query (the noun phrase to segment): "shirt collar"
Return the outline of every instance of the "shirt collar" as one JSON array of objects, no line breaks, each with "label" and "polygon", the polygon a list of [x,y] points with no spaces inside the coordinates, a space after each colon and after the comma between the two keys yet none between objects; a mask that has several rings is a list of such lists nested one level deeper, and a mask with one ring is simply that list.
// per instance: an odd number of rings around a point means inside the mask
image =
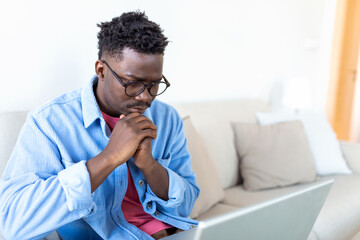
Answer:
[{"label": "shirt collar", "polygon": [[95,97],[94,91],[93,87],[95,83],[96,85],[98,80],[96,74],[87,85],[82,88],[81,95],[82,111],[84,122],[84,124],[85,128],[89,127],[95,120],[102,117],[101,112]]}]

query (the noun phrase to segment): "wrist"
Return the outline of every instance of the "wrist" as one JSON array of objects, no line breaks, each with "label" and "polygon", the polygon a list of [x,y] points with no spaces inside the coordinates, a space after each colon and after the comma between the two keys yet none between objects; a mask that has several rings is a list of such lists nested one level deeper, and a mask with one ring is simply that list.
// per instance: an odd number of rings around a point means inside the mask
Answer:
[{"label": "wrist", "polygon": [[153,171],[157,166],[158,163],[152,156],[148,156],[150,157],[141,163],[145,163],[143,165],[137,166],[143,173],[145,175],[147,173],[149,173]]},{"label": "wrist", "polygon": [[114,154],[108,154],[104,151],[99,154],[99,155],[107,166],[115,168],[121,165],[127,161],[122,160],[119,156],[118,156]]},{"label": "wrist", "polygon": [[102,153],[101,153],[87,161],[86,166],[89,173],[91,185],[91,192],[94,192],[113,171],[119,166],[115,164],[115,161],[104,154]]}]

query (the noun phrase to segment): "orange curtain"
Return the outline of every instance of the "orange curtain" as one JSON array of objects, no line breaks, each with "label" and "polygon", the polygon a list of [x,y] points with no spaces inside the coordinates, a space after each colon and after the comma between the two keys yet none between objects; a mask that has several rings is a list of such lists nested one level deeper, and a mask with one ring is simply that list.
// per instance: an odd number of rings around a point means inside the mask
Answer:
[{"label": "orange curtain", "polygon": [[339,139],[344,140],[350,140],[352,113],[354,98],[355,86],[357,75],[358,56],[360,43],[360,0],[338,0],[336,13],[334,34],[331,67],[329,88],[327,106],[327,113],[330,121]]}]

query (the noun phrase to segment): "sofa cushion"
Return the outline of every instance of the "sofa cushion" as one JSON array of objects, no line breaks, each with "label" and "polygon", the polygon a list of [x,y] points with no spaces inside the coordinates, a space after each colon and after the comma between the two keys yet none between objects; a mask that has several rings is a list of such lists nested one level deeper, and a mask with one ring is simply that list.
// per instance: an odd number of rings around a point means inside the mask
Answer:
[{"label": "sofa cushion", "polygon": [[218,203],[212,207],[207,211],[196,218],[196,220],[200,220],[199,221],[207,219],[224,214],[228,212],[234,211],[240,208],[236,207],[233,206],[220,203]]},{"label": "sofa cushion", "polygon": [[299,120],[302,122],[309,142],[310,148],[314,158],[317,174],[323,176],[335,174],[351,174],[351,171],[347,165],[345,160],[341,152],[340,146],[335,134],[325,114],[320,112],[304,111],[285,113],[281,112],[277,113],[257,113],[257,119],[261,125],[275,124],[281,122]]},{"label": "sofa cushion", "polygon": [[316,175],[314,162],[304,130],[303,126],[300,121],[296,121],[264,126],[255,124],[239,123],[233,123],[236,147],[239,155],[241,172],[244,182],[244,187],[248,190],[258,190],[270,188],[286,186],[302,182],[310,182],[315,180]]},{"label": "sofa cushion", "polygon": [[1,148],[0,155],[0,177],[2,173],[11,154],[22,126],[24,123],[26,118],[27,112],[11,112],[7,113],[0,113],[0,150]]},{"label": "sofa cushion", "polygon": [[360,175],[353,175],[345,176],[347,175],[339,176],[327,177],[327,179],[334,178],[334,184],[316,222],[313,230],[319,239],[334,240],[346,240],[350,239],[359,231],[360,227]]},{"label": "sofa cushion", "polygon": [[218,171],[220,180],[224,189],[237,185],[239,182],[239,175],[238,160],[234,144],[233,132],[229,121],[238,121],[252,123],[256,123],[256,119],[255,112],[260,111],[269,111],[270,109],[266,102],[258,99],[241,99],[239,100],[231,100],[183,103],[181,104],[172,104],[174,106],[182,117],[191,116],[192,122],[199,135],[203,140],[206,147],[210,155],[214,161],[215,166]]},{"label": "sofa cushion", "polygon": [[360,240],[360,231],[356,233],[357,234],[350,239],[352,240]]},{"label": "sofa cushion", "polygon": [[183,119],[185,135],[186,135],[188,149],[191,156],[192,162],[192,167],[196,175],[196,181],[200,188],[200,193],[199,197],[195,203],[193,210],[190,216],[194,218],[205,212],[214,205],[223,199],[224,194],[216,169],[212,160],[202,140],[198,135],[191,122],[190,117],[187,117]]},{"label": "sofa cushion", "polygon": [[340,141],[340,146],[345,159],[348,165],[354,173],[360,174],[360,160],[359,162],[360,156],[360,144],[358,143],[350,142]]}]

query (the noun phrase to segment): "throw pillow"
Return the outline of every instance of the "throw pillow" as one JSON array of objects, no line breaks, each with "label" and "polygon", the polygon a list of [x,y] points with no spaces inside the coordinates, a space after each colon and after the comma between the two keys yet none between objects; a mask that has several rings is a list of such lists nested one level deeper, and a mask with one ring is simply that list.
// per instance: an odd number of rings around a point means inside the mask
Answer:
[{"label": "throw pillow", "polygon": [[191,218],[195,218],[205,212],[213,206],[224,198],[224,192],[221,185],[215,166],[202,140],[196,131],[189,117],[185,117],[183,120],[185,134],[187,139],[187,145],[192,161],[192,167],[196,175],[196,181],[200,188],[200,193],[199,197],[195,203],[194,207],[190,216]]},{"label": "throw pillow", "polygon": [[304,130],[300,121],[289,122],[266,126],[243,123],[232,123],[235,135],[235,142],[240,161],[240,168],[244,183],[244,188],[251,191],[286,186],[304,182],[310,182],[315,180],[316,176],[314,162]]},{"label": "throw pillow", "polygon": [[352,172],[347,165],[342,153],[338,140],[327,119],[325,114],[320,113],[301,111],[297,113],[256,113],[258,121],[261,125],[273,124],[293,120],[301,120],[305,130],[315,162],[316,170],[317,174],[323,176],[337,174],[351,174]]}]

